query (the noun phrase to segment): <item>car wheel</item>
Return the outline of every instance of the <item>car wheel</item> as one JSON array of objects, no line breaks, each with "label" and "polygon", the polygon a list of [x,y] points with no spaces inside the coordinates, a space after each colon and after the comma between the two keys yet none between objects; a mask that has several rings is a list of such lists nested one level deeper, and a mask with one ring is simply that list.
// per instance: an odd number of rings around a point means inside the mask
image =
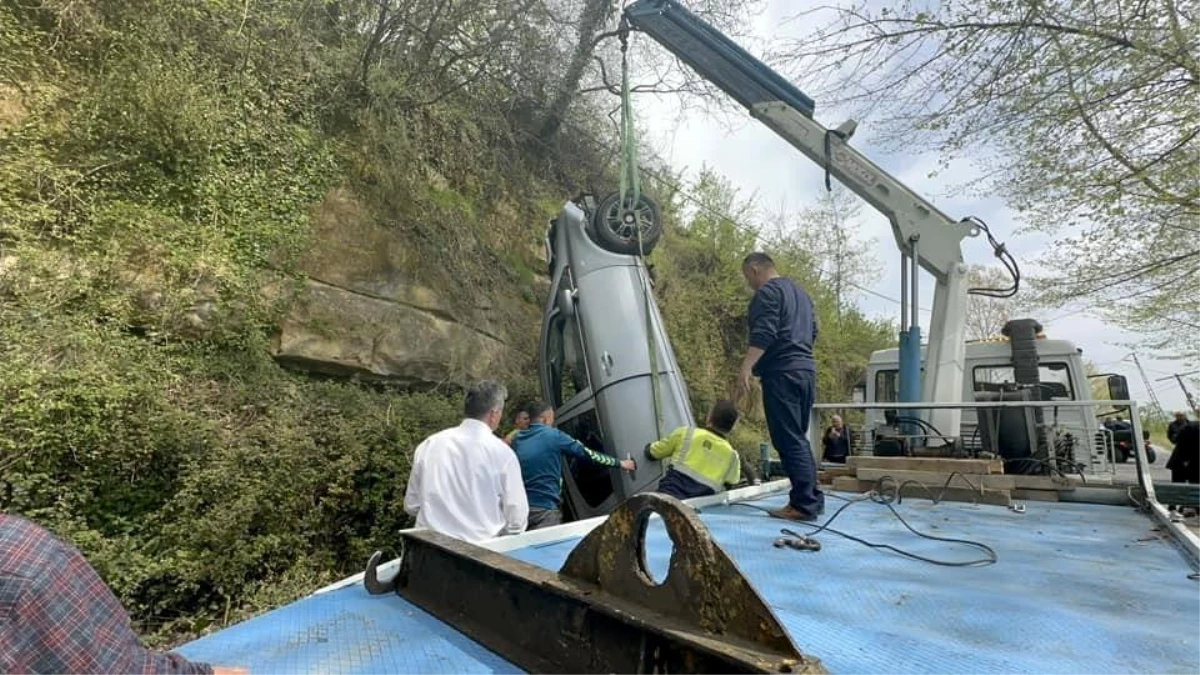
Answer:
[{"label": "car wheel", "polygon": [[[596,241],[602,248],[614,253],[625,255],[649,254],[657,243],[662,233],[661,213],[655,201],[641,194],[635,204],[622,204],[620,194],[614,192],[600,202],[592,218],[592,223]],[[638,229],[641,237],[639,252]]]},{"label": "car wheel", "polygon": [[1129,453],[1123,448],[1119,448],[1117,452],[1117,462],[1122,464],[1127,462],[1129,457]]}]

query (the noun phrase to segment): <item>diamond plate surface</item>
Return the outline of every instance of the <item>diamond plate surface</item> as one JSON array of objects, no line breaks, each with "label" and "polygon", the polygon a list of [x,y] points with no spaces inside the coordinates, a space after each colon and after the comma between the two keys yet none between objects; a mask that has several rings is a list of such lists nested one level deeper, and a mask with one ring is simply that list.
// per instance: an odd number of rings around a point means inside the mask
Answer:
[{"label": "diamond plate surface", "polygon": [[[705,508],[702,519],[785,624],[801,650],[819,657],[831,673],[1200,673],[1200,591],[1179,551],[1157,534],[1149,518],[1131,509],[1083,504],[1029,502],[1023,515],[999,507],[909,500],[897,508],[915,528],[933,535],[980,540],[996,549],[1000,561],[993,566],[965,568],[939,567],[868,548],[826,532],[818,536],[824,548],[815,555],[771,546],[784,523],[743,505]],[[186,645],[179,651],[194,659],[248,667],[255,673],[510,673],[520,670],[395,595],[371,597],[358,585],[303,600]],[[881,505],[862,503],[849,507],[833,527],[878,543],[889,543],[921,555],[948,560],[978,558],[977,551],[913,536]],[[578,539],[518,550],[511,556],[550,569],[559,569]],[[670,542],[661,526],[650,526],[647,566],[663,574],[670,556]],[[766,507],[783,505],[780,497],[756,503]],[[841,502],[830,500],[830,515]]]},{"label": "diamond plate surface", "polygon": [[[978,540],[995,548],[1000,562],[988,567],[940,567],[871,549],[827,532],[817,536],[824,548],[817,554],[772,547],[783,523],[745,506],[710,507],[701,514],[705,522],[780,618],[802,651],[819,657],[831,673],[1200,673],[1200,638],[1192,628],[1200,624],[1200,591],[1179,551],[1153,531],[1153,522],[1133,509],[1069,503],[1026,503],[1026,514],[1016,514],[1002,507],[908,500],[897,509],[917,530],[938,536]],[[878,543],[888,543],[920,555],[945,560],[967,560],[979,557],[976,550],[915,537],[882,505],[863,503],[850,506],[832,527]],[[514,557],[551,569],[558,569],[575,541],[513,552]],[[663,530],[652,528],[648,533],[648,567],[665,570],[671,545]],[[784,503],[782,496],[755,504],[774,508]],[[842,503],[829,500],[828,516]]]},{"label": "diamond plate surface", "polygon": [[519,673],[523,671],[396,595],[371,596],[359,585],[309,597],[185,645],[177,651],[192,659],[216,664],[249,667],[252,673],[306,674],[357,673]]}]

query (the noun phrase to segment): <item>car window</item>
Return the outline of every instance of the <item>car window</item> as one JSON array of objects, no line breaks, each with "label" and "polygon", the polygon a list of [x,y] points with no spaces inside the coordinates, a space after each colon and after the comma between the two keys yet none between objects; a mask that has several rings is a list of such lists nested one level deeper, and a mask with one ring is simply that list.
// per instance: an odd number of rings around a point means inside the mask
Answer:
[{"label": "car window", "polygon": [[584,348],[582,344],[582,338],[576,317],[569,317],[564,321],[563,338],[564,349],[563,374],[561,385],[564,401],[569,401],[576,395],[587,389],[589,385]]},{"label": "car window", "polygon": [[551,384],[552,404],[558,408],[589,387],[585,356],[578,324],[574,317],[564,317],[560,314],[550,325],[547,346],[547,357]]},{"label": "car window", "polygon": [[[611,469],[599,466],[585,460],[571,459],[563,458],[585,502],[591,507],[596,507],[603,503],[614,491]],[[557,423],[559,429],[581,442],[592,451],[608,454],[604,441],[599,419],[594,409],[581,413],[567,420]]]}]

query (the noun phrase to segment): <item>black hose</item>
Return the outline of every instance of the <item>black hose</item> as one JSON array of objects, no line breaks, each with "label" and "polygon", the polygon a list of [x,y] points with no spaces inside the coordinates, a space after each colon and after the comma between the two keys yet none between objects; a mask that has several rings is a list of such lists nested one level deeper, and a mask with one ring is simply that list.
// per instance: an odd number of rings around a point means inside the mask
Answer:
[{"label": "black hose", "polygon": [[1013,282],[1009,287],[1000,289],[992,288],[968,288],[968,294],[1002,299],[1015,296],[1019,289],[1021,277],[1019,267],[1016,260],[1009,251],[1005,245],[994,237],[986,223],[978,217],[972,216],[967,218],[962,222],[970,222],[980,228],[985,234],[989,243],[993,249],[995,255],[1012,278]]},{"label": "black hose", "polygon": [[[987,566],[998,562],[998,557],[994,549],[983,543],[971,540],[937,536],[918,531],[904,519],[892,505],[893,500],[898,505],[901,501],[900,493],[905,485],[916,484],[933,494],[924,484],[916,481],[906,481],[890,489],[884,487],[888,480],[895,485],[895,480],[885,476],[876,481],[876,488],[860,497],[850,499],[839,497],[847,501],[822,525],[803,523],[796,524],[814,529],[803,537],[810,538],[822,532],[829,532],[873,549],[887,550],[907,558],[939,566],[954,567]],[[897,519],[911,532],[921,538],[972,547],[982,551],[985,557],[967,561],[947,561],[926,557],[889,544],[876,543],[830,527],[833,522],[850,506],[865,501],[870,501],[886,506]],[[976,489],[961,473],[953,472],[948,479],[939,496],[933,500],[935,504],[940,501],[954,476],[959,475]],[[770,509],[743,501],[730,503],[731,506],[745,506],[769,513]],[[781,533],[798,538],[803,536],[783,527]]]}]

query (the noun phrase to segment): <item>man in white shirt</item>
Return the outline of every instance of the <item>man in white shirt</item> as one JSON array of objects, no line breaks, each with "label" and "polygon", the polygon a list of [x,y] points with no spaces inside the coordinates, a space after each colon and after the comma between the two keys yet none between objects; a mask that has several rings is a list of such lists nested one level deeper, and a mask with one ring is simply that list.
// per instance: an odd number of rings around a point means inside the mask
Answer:
[{"label": "man in white shirt", "polygon": [[464,407],[465,418],[460,425],[434,434],[419,445],[414,454],[404,504],[406,512],[416,517],[416,525],[462,540],[475,543],[502,535],[519,534],[527,528],[528,504],[519,463],[513,450],[493,433],[502,419],[507,390],[495,381],[484,381],[469,387]]}]

